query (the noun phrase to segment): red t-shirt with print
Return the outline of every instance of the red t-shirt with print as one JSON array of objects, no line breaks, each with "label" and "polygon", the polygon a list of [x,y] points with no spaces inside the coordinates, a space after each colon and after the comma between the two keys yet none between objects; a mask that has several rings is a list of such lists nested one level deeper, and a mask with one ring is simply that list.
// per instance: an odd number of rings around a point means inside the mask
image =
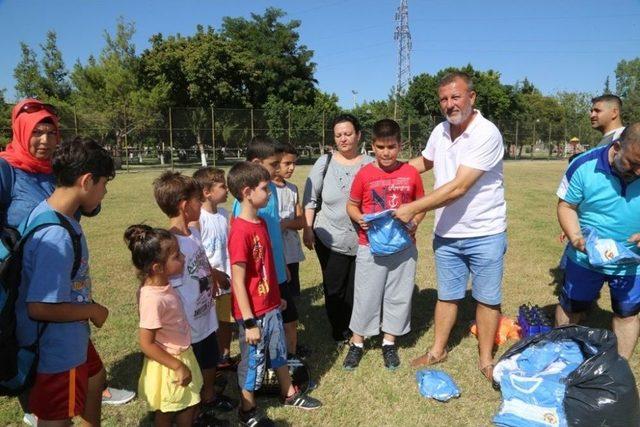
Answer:
[{"label": "red t-shirt with print", "polygon": [[[274,263],[271,244],[265,222],[261,218],[256,224],[236,216],[232,222],[228,239],[228,248],[231,266],[238,263],[246,263],[245,285],[254,316],[260,316],[280,306],[280,293]],[[234,319],[242,319],[236,296],[232,288],[233,310]]]},{"label": "red t-shirt with print", "polygon": [[[375,213],[389,209],[396,209],[401,205],[415,200],[425,195],[420,175],[415,168],[404,162],[399,162],[399,166],[394,171],[387,172],[379,168],[373,163],[368,164],[360,169],[356,175],[352,184],[350,195],[352,201],[360,204],[360,209],[363,214]],[[368,240],[366,232],[358,227],[359,245],[368,245]]]}]

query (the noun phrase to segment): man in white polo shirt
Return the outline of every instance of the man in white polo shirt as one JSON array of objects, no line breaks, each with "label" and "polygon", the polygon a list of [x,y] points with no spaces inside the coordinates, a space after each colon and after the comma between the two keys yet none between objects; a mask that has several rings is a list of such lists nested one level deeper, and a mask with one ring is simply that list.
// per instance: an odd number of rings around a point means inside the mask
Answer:
[{"label": "man in white polo shirt", "polygon": [[435,210],[435,232],[433,244],[438,284],[438,300],[435,311],[435,340],[430,350],[411,362],[413,367],[442,363],[447,357],[447,341],[456,320],[459,302],[464,298],[468,280],[471,275],[472,294],[477,303],[476,316],[479,346],[479,369],[486,378],[492,381],[494,339],[499,323],[504,255],[506,251],[506,207],[503,182],[503,160],[504,150],[502,136],[494,124],[483,117],[479,111],[472,108],[477,98],[470,77],[464,73],[451,73],[439,82],[438,92],[441,110],[446,119],[434,129],[421,156],[409,161],[420,173],[434,169],[435,183],[433,192],[411,203],[400,206],[395,216],[406,223],[418,212]]}]

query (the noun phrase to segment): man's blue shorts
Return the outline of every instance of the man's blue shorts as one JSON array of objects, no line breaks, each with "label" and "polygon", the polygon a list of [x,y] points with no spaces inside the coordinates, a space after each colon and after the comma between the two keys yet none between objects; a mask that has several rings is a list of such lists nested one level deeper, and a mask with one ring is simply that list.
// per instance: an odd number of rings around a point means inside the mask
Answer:
[{"label": "man's blue shorts", "polygon": [[502,279],[504,267],[504,257],[507,247],[506,231],[494,235],[466,238],[445,238],[435,235],[433,241],[438,287],[438,299],[445,301],[459,300],[464,298],[470,275],[472,284],[472,296],[476,301],[489,305],[497,305],[501,303],[502,297]]},{"label": "man's blue shorts", "polygon": [[609,284],[613,312],[620,317],[628,317],[640,313],[640,277],[635,275],[619,276],[604,274],[582,266],[567,258],[566,263],[564,283],[560,294],[559,301],[564,310],[570,313],[577,313],[586,311],[592,306],[605,282]]}]

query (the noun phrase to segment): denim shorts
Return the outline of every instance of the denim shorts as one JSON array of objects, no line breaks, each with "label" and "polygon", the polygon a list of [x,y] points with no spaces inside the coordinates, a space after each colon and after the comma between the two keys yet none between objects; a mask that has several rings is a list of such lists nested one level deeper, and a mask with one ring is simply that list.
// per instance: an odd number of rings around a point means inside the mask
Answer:
[{"label": "denim shorts", "polygon": [[470,275],[471,277],[472,293],[473,298],[479,302],[489,305],[497,305],[501,303],[502,297],[502,279],[504,267],[504,257],[507,247],[506,231],[495,235],[466,238],[445,238],[435,235],[433,241],[438,287],[438,299],[446,301],[460,300],[464,298]]}]

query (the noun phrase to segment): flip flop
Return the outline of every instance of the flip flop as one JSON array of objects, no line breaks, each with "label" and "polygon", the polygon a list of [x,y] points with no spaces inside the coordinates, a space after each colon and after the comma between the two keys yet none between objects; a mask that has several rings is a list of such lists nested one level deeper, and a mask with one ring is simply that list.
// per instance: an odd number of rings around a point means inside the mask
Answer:
[{"label": "flip flop", "polygon": [[410,363],[411,367],[417,368],[418,367],[429,366],[444,362],[448,356],[448,352],[445,350],[442,356],[438,358],[438,357],[434,356],[430,351],[417,358],[413,359]]}]

